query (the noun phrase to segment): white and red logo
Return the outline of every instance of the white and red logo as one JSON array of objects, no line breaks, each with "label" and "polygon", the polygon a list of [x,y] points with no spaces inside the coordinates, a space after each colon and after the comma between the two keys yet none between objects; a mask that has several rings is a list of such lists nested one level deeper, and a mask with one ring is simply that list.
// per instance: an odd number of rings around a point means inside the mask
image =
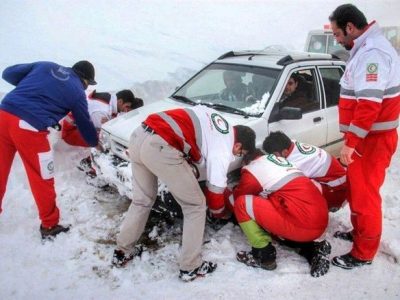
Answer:
[{"label": "white and red logo", "polygon": [[374,63],[371,63],[367,65],[366,81],[369,82],[373,81],[377,81],[378,79],[378,64]]},{"label": "white and red logo", "polygon": [[216,113],[212,113],[211,115],[211,119],[215,127],[220,133],[225,134],[229,133],[229,125],[227,121],[220,115]]}]

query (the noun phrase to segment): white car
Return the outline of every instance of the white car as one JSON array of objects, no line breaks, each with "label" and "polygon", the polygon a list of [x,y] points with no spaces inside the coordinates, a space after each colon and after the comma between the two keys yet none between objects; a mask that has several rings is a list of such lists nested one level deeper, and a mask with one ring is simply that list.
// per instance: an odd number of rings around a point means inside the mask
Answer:
[{"label": "white car", "polygon": [[[114,119],[104,124],[100,133],[100,140],[105,152],[94,151],[94,161],[99,179],[118,188],[119,194],[131,196],[131,171],[128,152],[128,145],[131,134],[146,118],[150,114],[161,111],[182,107],[191,107],[197,105],[206,105],[219,111],[227,121],[234,125],[240,124],[249,126],[255,130],[257,137],[257,146],[261,146],[264,139],[271,131],[284,131],[290,138],[324,148],[332,154],[337,155],[342,142],[342,136],[339,132],[338,119],[339,80],[344,72],[345,63],[327,54],[316,54],[300,52],[271,51],[256,51],[228,52],[202,69],[166,99],[146,105]],[[293,72],[301,79],[297,87],[307,96],[293,107],[282,106],[285,88]],[[238,161],[231,165],[230,170],[235,170],[241,165]],[[205,170],[200,169],[200,181],[204,180]],[[161,183],[160,191],[165,190]],[[237,86],[232,88],[233,80]]]}]

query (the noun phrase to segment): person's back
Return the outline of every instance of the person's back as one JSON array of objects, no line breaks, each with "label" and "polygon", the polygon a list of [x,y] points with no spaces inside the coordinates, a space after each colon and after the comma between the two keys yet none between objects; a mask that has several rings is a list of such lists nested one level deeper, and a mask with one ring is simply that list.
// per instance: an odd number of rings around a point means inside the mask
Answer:
[{"label": "person's back", "polygon": [[347,185],[346,184],[346,170],[334,157],[321,148],[311,145],[292,140],[281,131],[272,132],[266,138],[263,143],[263,150],[267,153],[271,153],[284,158],[302,171],[304,175],[313,180],[320,190],[321,189],[330,209],[335,210],[341,207],[346,198]]},{"label": "person's back", "polygon": [[[180,269],[179,276],[184,282],[193,280],[198,276],[203,276],[215,270],[216,264],[201,260],[201,247],[203,243],[204,229],[206,214],[206,199],[210,210],[214,217],[224,217],[226,213],[223,193],[227,183],[227,175],[230,162],[234,161],[234,156],[244,154],[255,148],[255,132],[250,128],[242,125],[232,126],[215,110],[199,105],[189,109],[178,108],[149,115],[140,126],[132,134],[129,147],[129,153],[132,166],[133,199],[130,207],[121,226],[121,230],[117,238],[117,248],[114,252],[112,264],[118,267],[122,267],[140,252],[133,249],[139,239],[157,195],[158,179],[164,183],[182,209],[184,224],[182,231],[182,252],[180,258]],[[191,165],[194,162],[204,162],[207,166],[207,185],[205,193],[201,188]]]},{"label": "person's back", "polygon": [[[329,261],[327,257],[330,253],[330,246],[328,242],[324,241],[320,243],[312,241],[322,235],[328,225],[328,212],[327,205],[321,194],[313,183],[298,169],[285,159],[272,154],[259,156],[262,151],[258,151],[255,158],[250,163],[243,167],[239,185],[232,191],[235,199],[234,210],[236,218],[242,230],[247,237],[252,248],[250,252],[241,251],[237,255],[237,260],[249,266],[272,270],[276,268],[276,251],[271,242],[271,234],[296,244],[301,250],[299,254],[306,257],[311,266],[311,275],[317,277],[326,274],[329,268]],[[322,251],[322,247],[327,250]]]},{"label": "person's back", "polygon": [[6,95],[0,105],[0,155],[2,159],[0,166],[0,212],[10,170],[16,153],[20,155],[27,174],[33,196],[37,205],[41,222],[40,231],[43,239],[51,238],[62,232],[67,232],[69,228],[58,224],[60,216],[56,203],[56,193],[54,187],[54,171],[53,152],[48,139],[49,127],[60,129],[59,120],[65,116],[69,111],[73,111],[77,118],[77,124],[89,145],[95,146],[97,142],[97,135],[93,124],[90,120],[84,90],[90,84],[96,84],[94,77],[94,68],[89,61],[79,61],[70,69],[51,62],[40,62],[10,66],[3,71],[2,78],[17,87]]},{"label": "person's back", "polygon": [[0,105],[0,108],[20,117],[39,130],[43,130],[53,126],[72,109],[76,106],[83,105],[76,99],[85,99],[84,89],[80,78],[75,74],[71,68],[67,68],[51,62],[37,62],[32,64],[18,65],[6,69],[3,73],[3,78],[13,84],[17,84],[16,88],[6,95]]},{"label": "person's back", "polygon": [[[302,171],[294,166],[284,158],[280,158],[272,154],[259,157],[243,167],[242,176],[243,178],[234,192],[235,198],[246,193],[244,187],[258,184],[259,196],[268,199],[276,204],[276,208],[291,216],[292,220],[299,226],[310,226],[315,229],[320,229],[322,233],[326,228],[328,220],[328,211],[326,202],[310,179],[305,176]],[[253,177],[256,181],[252,181]]]}]

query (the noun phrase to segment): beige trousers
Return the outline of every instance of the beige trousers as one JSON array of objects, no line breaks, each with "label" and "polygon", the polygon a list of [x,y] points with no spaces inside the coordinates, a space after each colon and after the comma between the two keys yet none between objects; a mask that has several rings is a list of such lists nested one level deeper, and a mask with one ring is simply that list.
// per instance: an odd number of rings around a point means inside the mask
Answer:
[{"label": "beige trousers", "polygon": [[133,133],[130,140],[129,151],[132,165],[133,183],[133,197],[131,205],[125,215],[117,240],[117,247],[125,252],[130,252],[142,234],[152,207],[156,198],[158,186],[157,179],[159,179],[168,186],[169,190],[182,208],[184,218],[181,255],[179,263],[181,270],[189,271],[199,267],[202,261],[201,256],[206,214],[206,206],[205,197],[188,163],[183,157],[183,153],[172,147],[158,135],[148,133],[140,126]]}]

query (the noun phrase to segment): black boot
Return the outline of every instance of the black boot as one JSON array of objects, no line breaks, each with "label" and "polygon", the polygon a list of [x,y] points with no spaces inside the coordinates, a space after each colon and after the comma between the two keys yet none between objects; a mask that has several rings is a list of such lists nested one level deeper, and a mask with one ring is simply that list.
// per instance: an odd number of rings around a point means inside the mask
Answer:
[{"label": "black boot", "polygon": [[353,242],[353,236],[352,231],[347,232],[341,231],[336,231],[333,236],[336,238],[337,238],[347,241]]},{"label": "black boot", "polygon": [[277,268],[276,259],[276,249],[270,242],[266,247],[262,248],[252,248],[251,252],[242,251],[238,252],[236,257],[238,261],[252,267],[265,269],[266,270],[273,270]]},{"label": "black boot", "polygon": [[200,267],[194,269],[190,271],[188,271],[180,270],[179,277],[182,281],[187,282],[192,281],[198,277],[203,277],[213,272],[214,272],[217,267],[217,264],[212,262],[207,261],[203,261]]},{"label": "black boot", "polygon": [[310,273],[312,277],[319,277],[325,275],[329,270],[330,265],[329,256],[331,252],[331,247],[330,243],[325,240],[321,242],[314,242],[313,256],[310,263]]},{"label": "black boot", "polygon": [[306,259],[310,265],[310,272],[311,276],[315,277],[319,277],[325,275],[328,271],[330,266],[329,257],[331,251],[331,247],[330,243],[325,240],[320,242],[297,242],[288,240],[279,241],[281,244],[294,249],[298,254],[306,258]]},{"label": "black boot", "polygon": [[341,256],[337,256],[332,259],[332,264],[335,266],[340,267],[344,269],[353,269],[353,268],[371,264],[373,260],[361,260],[354,257],[349,253]]},{"label": "black boot", "polygon": [[48,227],[44,227],[41,224],[40,228],[40,231],[42,239],[43,240],[52,240],[60,233],[64,232],[68,232],[70,228],[70,226],[55,225],[56,226]]},{"label": "black boot", "polygon": [[141,256],[141,255],[143,251],[143,246],[139,245],[134,247],[134,248],[130,253],[126,253],[121,250],[117,249],[114,250],[113,257],[111,262],[114,267],[120,268],[125,267],[125,265],[135,257],[137,256]]}]

